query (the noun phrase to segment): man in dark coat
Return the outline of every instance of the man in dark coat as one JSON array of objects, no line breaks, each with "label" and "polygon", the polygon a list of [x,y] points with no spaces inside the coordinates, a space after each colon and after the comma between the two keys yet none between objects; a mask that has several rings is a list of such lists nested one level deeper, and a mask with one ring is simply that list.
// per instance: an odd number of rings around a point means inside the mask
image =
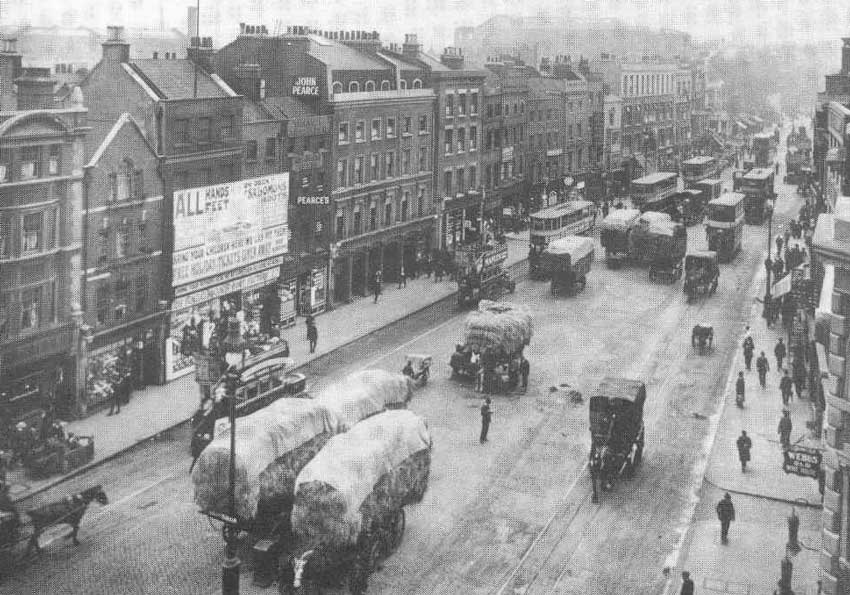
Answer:
[{"label": "man in dark coat", "polygon": [[738,438],[736,442],[739,458],[741,464],[742,472],[746,472],[746,465],[750,458],[752,445],[752,441],[745,431],[742,430],[741,434]]},{"label": "man in dark coat", "polygon": [[745,338],[743,342],[743,350],[746,370],[749,371],[751,370],[751,365],[754,352],[754,341],[751,335],[748,334]]},{"label": "man in dark coat", "polygon": [[766,388],[766,376],[769,369],[769,364],[768,360],[763,350],[760,355],[756,360],[756,367],[759,379],[760,385],[762,389]]},{"label": "man in dark coat", "polygon": [[481,418],[481,424],[480,443],[484,443],[488,441],[487,435],[492,417],[491,398],[487,396],[480,408]]},{"label": "man in dark coat", "polygon": [[729,493],[727,492],[716,506],[716,511],[721,524],[721,542],[724,544],[728,543],[728,533],[731,522],[735,520],[735,510]]},{"label": "man in dark coat", "polygon": [[745,401],[745,383],[743,375],[743,372],[739,372],[738,380],[737,378],[736,383],[736,399],[742,403]]},{"label": "man in dark coat", "polygon": [[802,391],[805,386],[806,371],[805,366],[801,357],[795,357],[792,366],[793,373],[792,378],[797,398],[801,399]]},{"label": "man in dark coat", "polygon": [[780,420],[778,426],[778,433],[780,437],[780,441],[785,451],[790,447],[790,440],[792,429],[792,423],[790,417],[790,413],[787,409],[783,411],[783,416]]},{"label": "man in dark coat", "polygon": [[311,354],[315,352],[317,342],[318,338],[318,333],[317,328],[315,322],[312,324],[307,326],[307,337]]},{"label": "man in dark coat", "polygon": [[522,381],[522,387],[523,391],[527,390],[528,383],[528,379],[530,372],[530,364],[528,360],[523,356],[520,365],[520,373]]},{"label": "man in dark coat", "polygon": [[121,403],[123,399],[124,383],[124,376],[122,373],[120,377],[112,386],[112,392],[110,402],[110,409],[107,415],[120,414]]},{"label": "man in dark coat", "polygon": [[680,591],[680,595],[694,595],[694,581],[690,577],[689,571],[682,571],[682,583]]},{"label": "man in dark coat", "polygon": [[783,405],[787,406],[792,396],[792,387],[793,385],[791,377],[788,375],[788,371],[786,369],[783,376],[780,381],[780,388],[782,399]]},{"label": "man in dark coat", "polygon": [[774,349],[774,353],[776,358],[777,366],[777,371],[781,373],[783,368],[782,367],[783,360],[786,355],[786,348],[783,342],[782,338],[779,338],[777,343]]},{"label": "man in dark coat", "polygon": [[377,270],[374,276],[373,283],[374,303],[378,303],[377,302],[382,290],[382,274],[380,270]]}]

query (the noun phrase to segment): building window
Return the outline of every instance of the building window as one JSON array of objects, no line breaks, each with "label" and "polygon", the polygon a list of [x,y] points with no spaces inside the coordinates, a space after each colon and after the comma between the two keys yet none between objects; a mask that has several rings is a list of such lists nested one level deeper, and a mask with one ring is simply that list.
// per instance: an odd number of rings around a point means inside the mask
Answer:
[{"label": "building window", "polygon": [[10,256],[12,247],[11,245],[12,241],[12,223],[9,217],[4,215],[0,215],[0,257],[8,258]]},{"label": "building window", "polygon": [[204,143],[209,143],[212,139],[212,125],[211,118],[207,117],[201,117],[198,121],[198,138],[199,142]]},{"label": "building window", "polygon": [[337,81],[333,83],[332,88],[332,93],[335,94],[342,93],[343,91],[343,86],[341,82]]},{"label": "building window", "polygon": [[371,140],[376,140],[381,138],[381,119],[372,119],[371,126]]},{"label": "building window", "polygon": [[338,128],[338,143],[349,143],[349,122],[340,122]]},{"label": "building window", "polygon": [[426,146],[420,146],[419,151],[419,171],[423,172],[428,170],[428,166],[427,161],[428,151]]},{"label": "building window", "polygon": [[276,156],[276,148],[277,142],[276,138],[267,138],[266,141],[265,156],[267,160],[273,160]]},{"label": "building window", "polygon": [[444,173],[444,196],[448,198],[452,198],[452,171],[447,169]]},{"label": "building window", "polygon": [[364,179],[363,165],[364,165],[364,156],[359,156],[354,158],[354,180],[355,184],[362,184]]},{"label": "building window", "polygon": [[246,144],[246,157],[248,161],[256,161],[258,154],[258,146],[257,141],[253,140],[249,140]]},{"label": "building window", "polygon": [[347,178],[347,160],[343,159],[338,160],[337,169],[337,187],[342,188],[347,186],[348,179]]},{"label": "building window", "polygon": [[21,293],[21,329],[24,330],[38,328],[40,325],[42,287],[36,287],[23,290]]},{"label": "building window", "polygon": [[449,93],[445,98],[445,113],[446,117],[453,117],[454,113],[454,95]]},{"label": "building window", "polygon": [[130,240],[128,227],[122,223],[115,231],[116,245],[116,258],[124,258],[128,255]]},{"label": "building window", "polygon": [[146,276],[137,276],[135,282],[135,312],[142,312],[145,310],[147,299],[147,288],[148,284]]},{"label": "building window", "polygon": [[355,142],[364,142],[365,138],[365,122],[362,120],[357,120],[355,128]]},{"label": "building window", "polygon": [[177,119],[175,122],[175,142],[178,144],[190,144],[189,127],[189,119]]},{"label": "building window", "polygon": [[353,220],[353,224],[352,233],[355,235],[360,235],[362,232],[362,215],[359,206],[355,207]]},{"label": "building window", "polygon": [[122,201],[130,200],[134,196],[133,189],[133,185],[135,172],[133,168],[133,164],[128,160],[124,160],[121,164],[120,170],[116,178],[115,199]]},{"label": "building window", "polygon": [[400,82],[400,89],[405,90],[407,89],[407,82],[405,79],[401,79]]},{"label": "building window", "polygon": [[400,219],[403,223],[408,220],[409,196],[409,192],[404,192],[401,202],[400,209]]},{"label": "building window", "polygon": [[370,80],[365,83],[364,90],[367,92],[371,92],[375,91],[375,82]]},{"label": "building window", "polygon": [[428,119],[427,115],[419,115],[419,134],[424,134],[428,133]]},{"label": "building window", "polygon": [[457,193],[461,193],[465,190],[464,185],[465,178],[464,177],[464,168],[458,168],[456,172],[456,179]]},{"label": "building window", "polygon": [[114,299],[117,305],[113,309],[113,319],[117,321],[125,318],[127,313],[127,304],[129,300],[130,283],[127,277],[121,276],[116,280],[113,290],[114,294]]},{"label": "building window", "polygon": [[58,175],[60,172],[59,162],[60,160],[60,145],[53,144],[49,147],[48,168],[48,175]]},{"label": "building window", "polygon": [[471,115],[476,115],[478,112],[478,98],[479,96],[477,92],[471,94],[470,111]]},{"label": "building window", "polygon": [[10,179],[10,170],[8,162],[0,162],[0,183],[8,182]]},{"label": "building window", "polygon": [[35,178],[40,175],[40,147],[25,147],[21,149],[20,160],[20,177],[24,180]]},{"label": "building window", "polygon": [[385,157],[386,161],[386,177],[395,177],[395,152],[387,152]]},{"label": "building window", "polygon": [[376,153],[372,153],[370,161],[370,181],[374,181],[380,179],[379,155]]},{"label": "building window", "polygon": [[371,231],[375,231],[377,227],[377,206],[373,203],[370,207],[370,211],[369,230]]},{"label": "building window", "polygon": [[465,136],[466,130],[463,128],[457,130],[457,151],[462,152],[466,150],[466,138]]},{"label": "building window", "polygon": [[613,126],[614,124],[615,112],[614,108],[609,111],[609,126]]},{"label": "building window", "polygon": [[390,89],[390,82],[387,80],[383,80],[381,83],[381,91],[389,91]]},{"label": "building window", "polygon": [[476,166],[469,166],[469,188],[474,190],[477,186],[477,170]]},{"label": "building window", "polygon": [[233,137],[234,123],[235,120],[233,115],[227,115],[222,118],[221,130],[221,134],[222,138],[229,138]]},{"label": "building window", "polygon": [[42,250],[43,213],[38,212],[24,215],[22,223],[22,245],[24,253]]},{"label": "building window", "polygon": [[422,87],[422,82],[419,78],[413,80],[412,87],[414,89],[421,89]]},{"label": "building window", "polygon": [[100,325],[107,323],[108,321],[110,298],[110,290],[107,284],[103,283],[97,286],[95,302],[96,316],[96,322]]},{"label": "building window", "polygon": [[453,129],[446,129],[445,134],[444,153],[448,154],[452,153],[453,149]]},{"label": "building window", "polygon": [[424,216],[424,206],[425,190],[424,186],[418,186],[417,207],[417,212],[419,217]]},{"label": "building window", "polygon": [[406,134],[412,134],[412,118],[409,116],[405,116],[404,119],[404,124],[403,133]]},{"label": "building window", "polygon": [[466,115],[467,99],[467,95],[463,93],[459,95],[459,103],[458,108],[459,115],[463,116]]},{"label": "building window", "polygon": [[406,175],[410,174],[410,149],[402,149],[401,154],[401,171],[402,175]]},{"label": "building window", "polygon": [[477,127],[474,126],[469,128],[469,143],[471,151],[477,150]]},{"label": "building window", "polygon": [[393,116],[392,118],[388,117],[386,125],[386,138],[392,138],[396,136],[396,120]]},{"label": "building window", "polygon": [[581,148],[577,150],[577,169],[581,169],[582,168],[583,158],[583,148],[582,150]]},{"label": "building window", "polygon": [[485,174],[484,179],[483,181],[486,188],[490,188],[491,186],[491,166],[486,164],[485,169]]},{"label": "building window", "polygon": [[582,127],[581,123],[577,123],[579,124],[576,124],[576,136],[580,138],[582,135]]},{"label": "building window", "polygon": [[345,222],[343,213],[337,213],[336,220],[335,237],[337,240],[345,238]]},{"label": "building window", "polygon": [[349,83],[348,91],[351,92],[359,92],[359,84],[357,81],[353,81]]},{"label": "building window", "polygon": [[391,199],[389,199],[385,202],[384,209],[384,226],[387,227],[391,226],[393,223],[393,204]]}]

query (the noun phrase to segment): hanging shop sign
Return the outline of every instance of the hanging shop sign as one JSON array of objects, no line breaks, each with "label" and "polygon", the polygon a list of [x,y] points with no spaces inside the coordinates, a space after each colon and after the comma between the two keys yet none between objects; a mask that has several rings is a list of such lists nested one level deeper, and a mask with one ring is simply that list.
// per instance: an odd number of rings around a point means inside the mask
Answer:
[{"label": "hanging shop sign", "polygon": [[174,227],[173,283],[175,287],[213,276],[288,252],[289,231],[287,218],[289,198],[289,173],[283,173],[229,183],[174,192]]},{"label": "hanging shop sign", "polygon": [[808,477],[816,478],[820,477],[822,458],[822,453],[818,450],[813,448],[795,445],[785,451],[784,456],[783,470],[787,473]]},{"label": "hanging shop sign", "polygon": [[547,157],[553,157],[562,155],[563,151],[562,149],[551,149],[546,152]]},{"label": "hanging shop sign", "polygon": [[781,279],[773,285],[771,292],[774,298],[780,297],[790,292],[792,288],[791,275],[787,275]]},{"label": "hanging shop sign", "polygon": [[513,146],[508,147],[504,147],[502,150],[502,162],[508,162],[513,160]]},{"label": "hanging shop sign", "polygon": [[317,81],[317,77],[311,76],[300,76],[294,78],[291,93],[292,96],[312,96],[317,97],[320,93]]}]

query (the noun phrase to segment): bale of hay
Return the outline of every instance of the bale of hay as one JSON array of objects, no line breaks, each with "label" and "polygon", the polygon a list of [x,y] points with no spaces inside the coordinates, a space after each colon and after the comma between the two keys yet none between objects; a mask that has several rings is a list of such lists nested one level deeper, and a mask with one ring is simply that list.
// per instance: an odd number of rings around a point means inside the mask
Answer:
[{"label": "bale of hay", "polygon": [[394,373],[378,369],[370,369],[353,373],[323,390],[315,399],[330,408],[340,422],[340,432],[346,431],[360,421],[387,409],[404,408],[412,397],[413,393],[412,381],[401,373]]},{"label": "bale of hay", "polygon": [[301,544],[321,544],[333,548],[355,545],[362,529],[370,527],[373,520],[380,519],[408,504],[420,502],[427,488],[430,469],[431,438],[423,419],[406,409],[384,412],[356,424],[349,432],[333,437],[318,454],[301,472],[296,481],[294,502],[291,517],[292,531]]},{"label": "bale of hay", "polygon": [[[306,399],[281,399],[254,413],[238,419],[236,425],[236,463],[235,467],[236,501],[236,516],[246,521],[256,517],[260,500],[269,501],[269,509],[281,509],[294,491],[294,478],[332,436],[339,431],[340,423],[327,405]],[[224,432],[217,435],[199,456],[192,473],[195,501],[203,511],[229,515],[230,432]]]},{"label": "bale of hay", "polygon": [[532,322],[530,313],[525,308],[515,304],[482,300],[479,304],[478,311],[470,313],[466,320],[465,331],[465,344],[470,345],[478,345],[479,349],[483,350],[489,347],[497,351],[501,346],[509,353],[517,353],[530,342],[532,335]]}]

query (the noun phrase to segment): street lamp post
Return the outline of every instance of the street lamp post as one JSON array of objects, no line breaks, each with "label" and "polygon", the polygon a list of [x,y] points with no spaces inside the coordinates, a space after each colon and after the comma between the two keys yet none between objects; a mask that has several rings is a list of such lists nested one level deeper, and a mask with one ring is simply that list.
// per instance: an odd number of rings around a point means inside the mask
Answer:
[{"label": "street lamp post", "polygon": [[772,234],[773,216],[775,208],[775,204],[774,207],[770,209],[768,225],[767,252],[765,261],[766,273],[766,283],[765,294],[763,304],[763,316],[767,321],[771,315],[771,310],[772,306],[771,301],[771,276],[772,270],[770,257],[772,241]]},{"label": "street lamp post", "polygon": [[[236,523],[237,518],[235,488],[236,464],[235,442],[236,430],[236,405],[235,382],[238,376],[238,372],[235,354],[229,353],[224,356],[229,365],[224,381],[229,407],[230,454],[229,459],[229,521],[224,524],[222,532],[225,543],[225,556],[222,566],[222,595],[240,595],[240,582],[241,562],[238,557],[238,539],[239,529]],[[243,360],[244,354],[239,354],[239,359]]]}]

